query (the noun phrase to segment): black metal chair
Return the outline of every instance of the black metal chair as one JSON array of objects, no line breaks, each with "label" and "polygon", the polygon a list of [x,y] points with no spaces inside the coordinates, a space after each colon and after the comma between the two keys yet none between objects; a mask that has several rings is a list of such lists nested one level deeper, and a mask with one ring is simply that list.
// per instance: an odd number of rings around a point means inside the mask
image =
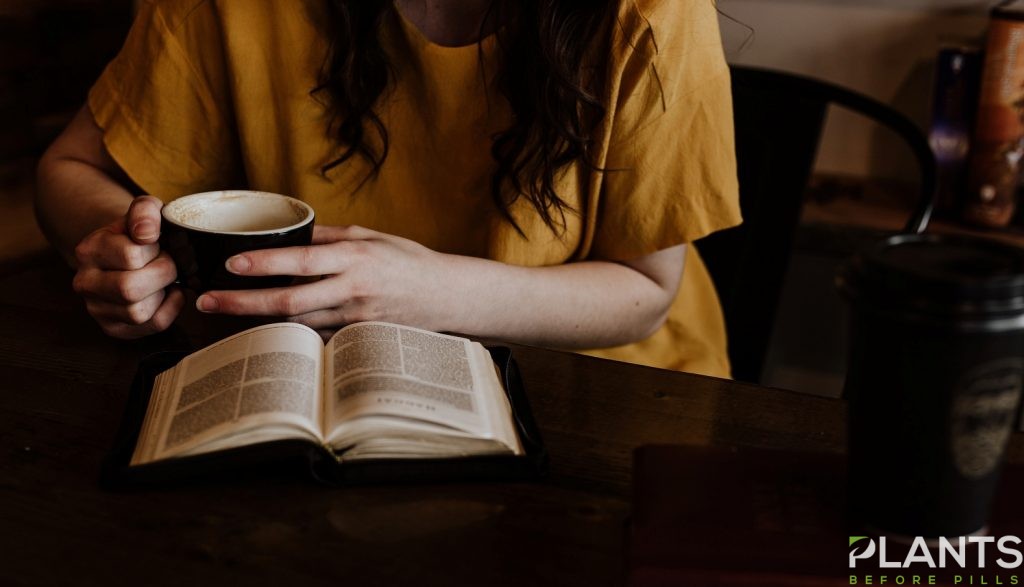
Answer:
[{"label": "black metal chair", "polygon": [[740,197],[744,223],[738,227],[716,233],[696,242],[696,246],[706,263],[721,300],[726,321],[734,378],[757,383],[760,379],[807,183],[810,177],[828,107],[834,105],[856,112],[894,131],[912,149],[920,168],[920,200],[905,230],[912,232],[922,232],[930,219],[937,180],[935,159],[925,135],[905,116],[879,101],[830,83],[787,73],[732,65],[732,85]]}]

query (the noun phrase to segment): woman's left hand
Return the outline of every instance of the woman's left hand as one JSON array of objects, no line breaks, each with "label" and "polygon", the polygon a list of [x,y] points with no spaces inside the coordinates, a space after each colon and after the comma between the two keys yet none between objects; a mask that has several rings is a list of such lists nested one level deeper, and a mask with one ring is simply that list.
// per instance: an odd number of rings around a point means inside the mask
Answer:
[{"label": "woman's left hand", "polygon": [[258,290],[210,291],[197,300],[197,308],[204,312],[237,315],[284,317],[318,330],[335,329],[351,323],[374,320],[393,322],[434,330],[443,330],[447,309],[440,307],[451,301],[450,272],[447,256],[429,249],[413,241],[357,226],[316,226],[312,246],[250,251],[230,258],[226,267],[235,274],[250,276],[287,275],[302,277],[321,277],[316,281],[288,287]]}]

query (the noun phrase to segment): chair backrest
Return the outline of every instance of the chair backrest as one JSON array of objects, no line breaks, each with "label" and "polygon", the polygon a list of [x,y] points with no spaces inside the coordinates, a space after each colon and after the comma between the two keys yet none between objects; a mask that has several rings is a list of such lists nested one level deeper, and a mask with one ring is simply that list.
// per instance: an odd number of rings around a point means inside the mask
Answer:
[{"label": "chair backrest", "polygon": [[735,379],[756,382],[760,379],[806,187],[814,163],[827,110],[831,103],[861,114],[889,128],[905,140],[915,154],[921,170],[920,199],[906,230],[916,232],[923,230],[931,214],[936,184],[935,160],[926,138],[912,121],[885,104],[833,84],[786,73],[732,65],[732,84],[740,199],[744,220],[742,226],[715,233],[695,243],[709,270],[721,300],[729,339],[729,353]]}]

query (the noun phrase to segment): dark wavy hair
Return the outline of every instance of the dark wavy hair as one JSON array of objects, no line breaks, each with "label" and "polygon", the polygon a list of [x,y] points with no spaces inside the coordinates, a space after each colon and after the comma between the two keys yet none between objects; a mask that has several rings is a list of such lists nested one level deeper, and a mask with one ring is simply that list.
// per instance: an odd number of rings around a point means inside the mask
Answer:
[{"label": "dark wavy hair", "polygon": [[[522,196],[528,200],[551,229],[565,228],[565,213],[573,208],[554,189],[559,175],[575,162],[597,169],[590,160],[594,130],[605,114],[605,106],[599,97],[604,80],[604,67],[610,0],[492,0],[480,30],[495,29],[501,57],[497,88],[512,108],[512,125],[494,136],[490,151],[497,165],[491,180],[491,196],[501,214],[521,232],[510,212],[510,206]],[[329,135],[341,146],[339,155],[323,167],[323,174],[359,155],[373,165],[369,176],[376,175],[388,154],[388,130],[374,109],[395,75],[379,37],[387,18],[395,18],[393,0],[325,0],[328,50],[314,95],[325,99],[330,117]],[[368,133],[377,133],[379,147],[370,144]]]}]

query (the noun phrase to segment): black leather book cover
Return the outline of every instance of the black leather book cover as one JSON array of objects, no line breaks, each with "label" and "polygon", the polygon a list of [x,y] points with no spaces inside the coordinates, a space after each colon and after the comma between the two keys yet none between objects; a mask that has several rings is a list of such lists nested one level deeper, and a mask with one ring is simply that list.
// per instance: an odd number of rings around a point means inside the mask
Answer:
[{"label": "black leather book cover", "polygon": [[340,485],[488,481],[510,481],[538,479],[546,473],[548,456],[533,417],[511,349],[499,346],[487,348],[500,371],[502,381],[512,407],[515,427],[525,451],[521,456],[508,455],[428,459],[379,459],[340,463],[323,446],[303,440],[286,440],[263,443],[134,466],[130,463],[141,429],[156,376],[177,364],[188,353],[180,352],[159,353],[143,359],[135,376],[119,430],[101,471],[100,485],[112,491],[201,480],[225,480],[243,476],[278,475],[303,475],[329,485]]}]

